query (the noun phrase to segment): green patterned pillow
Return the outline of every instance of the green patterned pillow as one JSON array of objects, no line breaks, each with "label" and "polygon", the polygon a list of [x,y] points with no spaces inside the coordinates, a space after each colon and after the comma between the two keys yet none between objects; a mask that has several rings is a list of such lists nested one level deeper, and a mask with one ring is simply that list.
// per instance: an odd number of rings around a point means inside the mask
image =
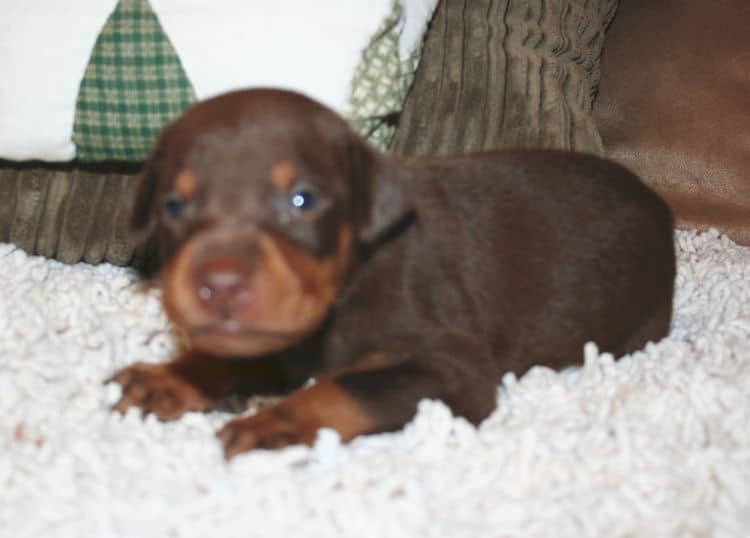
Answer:
[{"label": "green patterned pillow", "polygon": [[[158,132],[196,100],[196,92],[176,50],[148,0],[120,0],[98,36],[83,77],[77,99],[72,139],[76,147],[76,158],[87,161],[110,160],[139,161],[146,156]],[[401,0],[393,0],[390,11],[362,54],[361,59],[352,76],[350,97],[344,112],[358,131],[382,148],[388,148],[395,128],[388,120],[400,110],[415,71],[419,55],[419,46],[406,59],[402,59],[399,49],[399,40],[403,29],[404,7]]]},{"label": "green patterned pillow", "polygon": [[78,158],[84,160],[141,160],[148,152],[157,133],[195,100],[195,94],[173,47],[152,10],[147,0],[121,0],[108,20],[98,38],[81,84],[77,100],[73,136]]},{"label": "green patterned pillow", "polygon": [[354,75],[351,95],[346,115],[354,127],[374,144],[383,149],[389,148],[396,127],[390,119],[401,110],[417,66],[421,50],[418,46],[407,59],[402,60],[399,53],[399,26],[403,13],[403,8],[400,2],[395,0],[393,10],[369,44]]}]

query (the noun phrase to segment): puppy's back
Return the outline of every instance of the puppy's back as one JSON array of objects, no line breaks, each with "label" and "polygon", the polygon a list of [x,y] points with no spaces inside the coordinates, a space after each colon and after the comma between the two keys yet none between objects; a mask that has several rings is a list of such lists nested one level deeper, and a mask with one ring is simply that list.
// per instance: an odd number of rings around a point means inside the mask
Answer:
[{"label": "puppy's back", "polygon": [[[431,241],[421,239],[425,245],[451,250],[461,272],[472,276],[462,280],[470,286],[482,313],[473,323],[505,358],[502,370],[524,370],[512,364],[545,364],[557,367],[579,360],[583,343],[595,340],[603,350],[622,355],[665,336],[669,330],[675,269],[672,214],[667,204],[638,178],[622,166],[594,156],[552,151],[523,150],[492,152],[421,163],[431,170],[421,178],[418,208],[424,231],[440,230]],[[448,233],[439,221],[449,212],[460,212],[465,227],[453,226]]]}]

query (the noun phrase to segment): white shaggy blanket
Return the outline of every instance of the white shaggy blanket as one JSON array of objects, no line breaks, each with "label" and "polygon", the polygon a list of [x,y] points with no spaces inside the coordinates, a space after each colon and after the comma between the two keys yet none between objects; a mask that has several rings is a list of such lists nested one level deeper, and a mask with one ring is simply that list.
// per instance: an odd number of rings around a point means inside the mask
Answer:
[{"label": "white shaggy blanket", "polygon": [[101,382],[115,370],[134,361],[165,359],[174,345],[156,294],[137,293],[131,272],[109,266],[69,266],[26,255],[9,245],[0,245],[0,535],[10,537],[326,537],[604,537],[737,537],[750,535],[750,252],[717,233],[679,233],[676,238],[680,257],[672,337],[617,362],[588,345],[582,367],[559,374],[537,367],[519,380],[507,375],[498,389],[498,409],[478,430],[452,416],[441,403],[424,401],[416,418],[403,432],[361,438],[343,447],[331,431],[323,431],[314,449],[294,447],[278,453],[258,451],[226,463],[212,431],[229,416],[192,414],[168,425],[132,413],[123,418],[108,411],[120,389]]}]

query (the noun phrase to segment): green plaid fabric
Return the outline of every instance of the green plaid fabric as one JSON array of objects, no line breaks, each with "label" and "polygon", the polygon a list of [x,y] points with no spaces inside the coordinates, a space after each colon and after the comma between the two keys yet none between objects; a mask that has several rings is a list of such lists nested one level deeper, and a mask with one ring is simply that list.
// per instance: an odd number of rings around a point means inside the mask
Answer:
[{"label": "green plaid fabric", "polygon": [[176,53],[147,0],[120,0],[98,37],[79,90],[73,133],[73,141],[77,149],[77,157],[82,160],[143,160],[148,153],[155,137],[162,128],[195,101],[195,94]]},{"label": "green plaid fabric", "polygon": [[[78,159],[91,161],[111,159],[137,161],[146,157],[158,132],[196,100],[195,93],[176,53],[147,0],[120,0],[98,37],[80,86],[76,107],[73,137]],[[399,39],[403,9],[400,0],[394,0],[392,9],[365,50],[353,76],[351,92],[345,115],[356,129],[383,150],[389,147],[396,127],[387,121],[400,111],[414,75],[421,50],[417,49],[403,62],[399,55]]]},{"label": "green plaid fabric", "polygon": [[402,61],[399,54],[400,23],[403,12],[403,8],[399,0],[394,0],[392,11],[386,18],[364,52],[353,78],[351,95],[345,114],[355,129],[381,149],[386,149],[390,146],[395,130],[395,125],[390,120],[401,111],[402,107],[416,70],[422,47],[417,47],[408,58]]}]

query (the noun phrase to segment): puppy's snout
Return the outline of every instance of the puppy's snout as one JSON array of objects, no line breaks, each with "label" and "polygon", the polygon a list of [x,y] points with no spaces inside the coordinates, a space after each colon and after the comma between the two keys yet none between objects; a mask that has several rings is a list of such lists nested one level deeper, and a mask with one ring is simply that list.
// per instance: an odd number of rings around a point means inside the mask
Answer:
[{"label": "puppy's snout", "polygon": [[250,260],[232,257],[223,257],[210,259],[202,264],[196,271],[196,285],[198,297],[205,307],[221,313],[230,313],[246,306],[253,300],[252,282],[255,271],[255,264]]}]

